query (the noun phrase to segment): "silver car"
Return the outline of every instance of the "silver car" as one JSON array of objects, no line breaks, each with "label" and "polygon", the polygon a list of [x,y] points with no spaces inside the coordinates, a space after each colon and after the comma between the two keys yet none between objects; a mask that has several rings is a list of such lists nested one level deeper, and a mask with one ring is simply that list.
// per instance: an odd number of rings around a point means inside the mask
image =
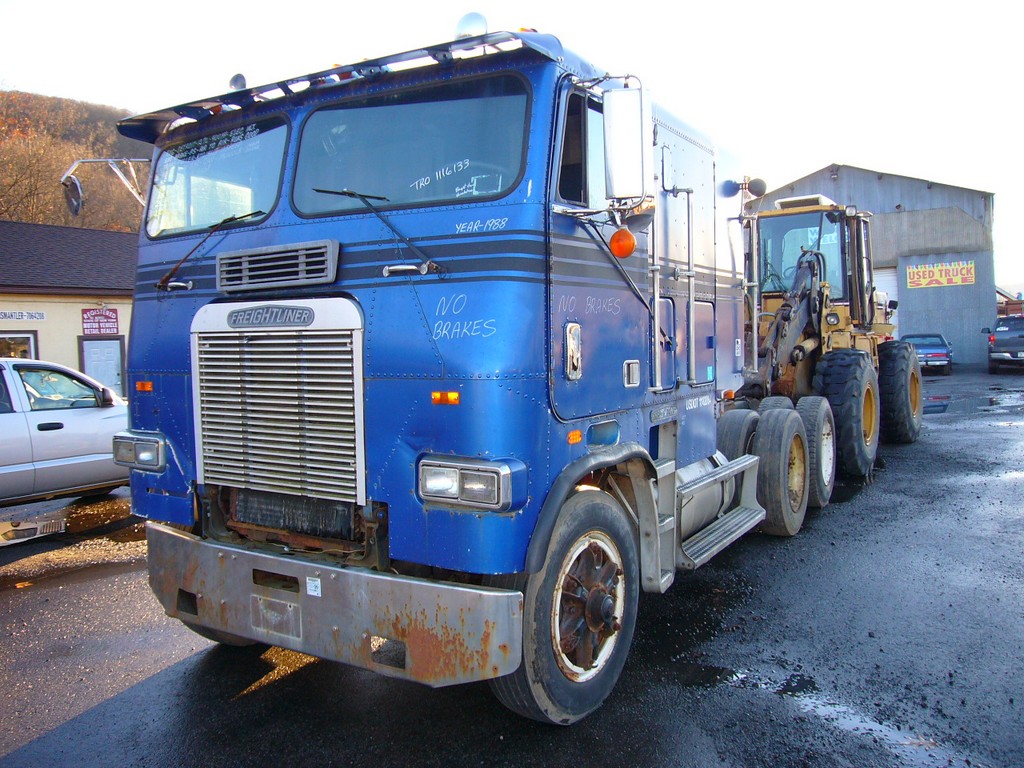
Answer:
[{"label": "silver car", "polygon": [[[128,483],[128,469],[115,464],[112,457],[112,435],[127,428],[127,404],[113,391],[82,373],[58,364],[34,360],[0,358],[0,507],[59,497],[101,494]],[[5,529],[0,537],[10,542],[14,534]]]}]

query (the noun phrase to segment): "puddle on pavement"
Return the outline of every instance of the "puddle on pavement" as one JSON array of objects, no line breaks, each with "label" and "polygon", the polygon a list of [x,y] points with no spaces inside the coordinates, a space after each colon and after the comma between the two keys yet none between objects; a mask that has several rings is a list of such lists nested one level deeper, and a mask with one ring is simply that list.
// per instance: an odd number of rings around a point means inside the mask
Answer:
[{"label": "puddle on pavement", "polygon": [[980,768],[983,764],[969,756],[944,747],[929,737],[883,724],[851,708],[824,699],[816,695],[795,695],[798,706],[804,711],[817,717],[846,732],[867,736],[891,750],[900,759],[900,764],[917,768],[936,768],[957,765],[972,765]]},{"label": "puddle on pavement", "polygon": [[742,676],[734,670],[726,668],[687,662],[677,662],[672,665],[672,675],[676,682],[686,687],[709,688],[724,684],[731,684],[739,681]]},{"label": "puddle on pavement", "polygon": [[1002,404],[999,398],[993,397],[977,397],[954,400],[948,395],[926,396],[923,409],[924,414],[953,413],[979,413]]},{"label": "puddle on pavement", "polygon": [[780,696],[792,699],[800,709],[845,732],[866,736],[889,749],[899,759],[900,764],[917,768],[936,768],[954,765],[984,765],[972,757],[944,747],[928,736],[881,723],[854,709],[828,700],[812,676],[800,673],[790,674],[783,682],[758,677],[727,668],[687,663],[677,663],[676,680],[681,684],[694,687],[711,687],[719,685],[729,685],[744,689],[768,691]]},{"label": "puddle on pavement", "polygon": [[775,689],[775,693],[786,696],[802,696],[811,694],[819,691],[817,684],[812,677],[802,674],[792,674],[777,688]]},{"label": "puddle on pavement", "polygon": [[924,403],[924,414],[930,414],[949,413],[968,414],[991,412],[1003,409],[1018,409],[1024,407],[1024,389],[1018,387],[993,384],[986,387],[987,394],[978,396],[957,398],[950,394],[926,395]]}]

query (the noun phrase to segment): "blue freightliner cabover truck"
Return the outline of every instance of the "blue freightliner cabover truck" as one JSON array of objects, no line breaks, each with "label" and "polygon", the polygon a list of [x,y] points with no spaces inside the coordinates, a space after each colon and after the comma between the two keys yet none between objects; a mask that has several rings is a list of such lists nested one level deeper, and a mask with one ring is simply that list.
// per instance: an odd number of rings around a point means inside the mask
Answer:
[{"label": "blue freightliner cabover truck", "polygon": [[571,724],[596,709],[610,692],[624,664],[633,633],[639,591],[664,592],[678,569],[694,569],[753,526],[771,526],[755,496],[758,476],[769,463],[745,452],[752,434],[726,436],[739,446],[731,461],[716,449],[717,414],[723,391],[742,382],[742,263],[739,211],[747,191],[700,135],[650,105],[635,79],[610,76],[566,51],[553,36],[491,32],[125,119],[120,132],[156,145],[142,231],[129,361],[131,430],[115,438],[116,459],[130,466],[133,510],[148,520],[150,583],[166,612],[207,638],[230,645],[264,642],[435,686],[488,679],[502,702],[525,717]]}]

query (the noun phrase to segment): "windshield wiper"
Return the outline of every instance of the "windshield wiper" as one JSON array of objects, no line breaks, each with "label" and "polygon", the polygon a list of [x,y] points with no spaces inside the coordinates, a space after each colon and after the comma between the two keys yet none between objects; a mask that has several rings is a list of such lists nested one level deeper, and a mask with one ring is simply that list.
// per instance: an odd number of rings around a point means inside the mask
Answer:
[{"label": "windshield wiper", "polygon": [[[170,282],[181,266],[215,233],[224,226],[228,224],[265,214],[263,210],[256,210],[245,214],[230,216],[210,226],[207,234],[166,273],[160,279],[155,285],[155,289],[169,291],[170,289]],[[174,287],[181,287],[177,285]]]},{"label": "windshield wiper", "polygon": [[[388,197],[364,194],[349,189],[333,190],[314,188],[314,192],[341,196],[359,200],[365,207],[375,214],[380,221],[421,260],[422,266],[417,270],[421,275],[430,272],[440,272],[441,268],[436,264],[419,248],[396,228],[378,208],[369,201],[374,200],[388,202]],[[391,272],[401,271],[393,267],[385,267],[385,277]],[[410,267],[404,268],[411,271]]]}]

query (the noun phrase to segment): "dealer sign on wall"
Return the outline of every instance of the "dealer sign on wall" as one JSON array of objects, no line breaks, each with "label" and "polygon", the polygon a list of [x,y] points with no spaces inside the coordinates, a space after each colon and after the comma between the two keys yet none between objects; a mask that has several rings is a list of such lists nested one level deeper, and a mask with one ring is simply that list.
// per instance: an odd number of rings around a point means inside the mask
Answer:
[{"label": "dealer sign on wall", "polygon": [[101,307],[101,308],[82,309],[82,317],[83,335],[87,336],[96,335],[119,335],[118,309],[114,308]]},{"label": "dealer sign on wall", "polygon": [[969,260],[907,267],[907,288],[938,287],[975,284],[975,261]]}]

